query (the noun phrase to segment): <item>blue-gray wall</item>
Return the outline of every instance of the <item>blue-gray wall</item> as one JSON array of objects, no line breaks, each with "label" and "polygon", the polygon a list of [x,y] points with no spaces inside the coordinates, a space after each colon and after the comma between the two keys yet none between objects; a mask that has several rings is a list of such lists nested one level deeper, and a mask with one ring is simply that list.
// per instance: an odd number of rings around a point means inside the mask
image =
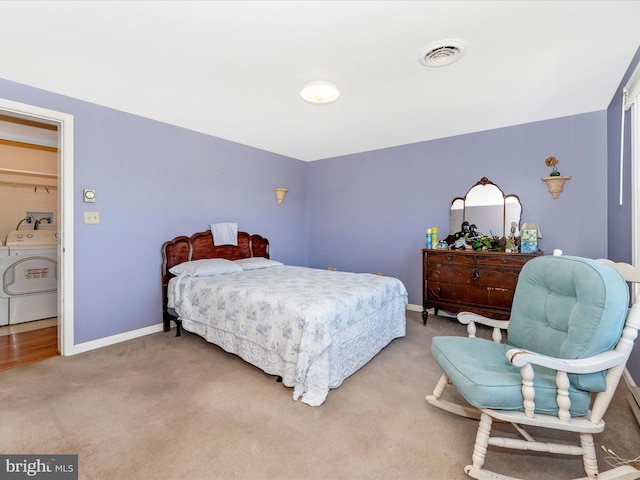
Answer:
[{"label": "blue-gray wall", "polygon": [[[435,226],[445,236],[450,230],[449,209],[453,197],[464,195],[473,184],[485,176],[499,185],[506,194],[518,194],[523,205],[523,222],[535,222],[541,230],[540,248],[547,254],[558,247],[568,254],[597,258],[607,256],[606,156],[607,150],[606,111],[592,113],[499,129],[314,162],[309,165],[309,265],[318,268],[334,267],[345,270],[379,272],[400,278],[409,290],[409,303],[421,305],[421,253],[427,228]],[[544,162],[551,154],[559,160],[558,169],[564,175],[572,175],[558,199],[553,200],[541,178],[551,172]]]},{"label": "blue-gray wall", "polygon": [[[240,229],[267,236],[272,243],[271,255],[290,264],[306,265],[307,261],[307,165],[303,162],[197,133],[0,79],[0,97],[74,115],[75,139],[75,220],[74,322],[76,344],[156,324],[161,320],[160,245],[175,236],[208,229],[210,222],[237,221]],[[82,188],[96,188],[98,202],[89,205],[82,202]],[[99,211],[101,223],[97,225],[84,225],[83,211]],[[291,189],[284,203],[277,206],[273,189],[278,185]]]}]

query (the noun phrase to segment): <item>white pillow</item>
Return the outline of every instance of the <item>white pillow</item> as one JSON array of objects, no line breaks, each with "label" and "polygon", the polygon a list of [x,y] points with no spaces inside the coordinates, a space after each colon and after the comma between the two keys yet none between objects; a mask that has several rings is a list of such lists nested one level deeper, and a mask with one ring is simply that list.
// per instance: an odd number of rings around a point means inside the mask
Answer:
[{"label": "white pillow", "polygon": [[184,275],[194,277],[198,277],[211,276],[243,271],[241,267],[232,261],[220,258],[215,258],[211,259],[203,259],[185,262],[174,266],[168,270],[175,275]]},{"label": "white pillow", "polygon": [[236,260],[233,262],[241,266],[242,269],[246,271],[250,270],[259,269],[277,266],[282,266],[284,263],[277,261],[265,258],[266,257],[250,257],[252,258],[247,258]]}]

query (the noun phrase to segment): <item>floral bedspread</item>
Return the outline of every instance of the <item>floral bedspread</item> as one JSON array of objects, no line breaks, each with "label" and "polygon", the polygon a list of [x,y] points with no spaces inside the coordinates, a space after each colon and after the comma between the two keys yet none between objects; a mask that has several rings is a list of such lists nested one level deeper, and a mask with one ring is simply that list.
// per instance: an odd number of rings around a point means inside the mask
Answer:
[{"label": "floral bedspread", "polygon": [[209,325],[260,346],[276,354],[288,363],[295,365],[295,382],[303,386],[310,367],[340,333],[379,311],[382,306],[395,299],[403,298],[403,305],[407,304],[407,292],[402,282],[395,278],[369,274],[332,271],[285,265],[262,269],[205,277],[191,277],[181,276],[171,280],[168,296],[168,306],[174,308],[180,317]]}]

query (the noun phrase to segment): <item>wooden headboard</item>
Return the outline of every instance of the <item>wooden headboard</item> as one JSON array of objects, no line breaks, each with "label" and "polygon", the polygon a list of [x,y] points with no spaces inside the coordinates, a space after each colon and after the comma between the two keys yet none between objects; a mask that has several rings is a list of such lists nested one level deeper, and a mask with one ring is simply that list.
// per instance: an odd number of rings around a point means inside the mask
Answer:
[{"label": "wooden headboard", "polygon": [[245,232],[238,232],[237,246],[230,245],[214,246],[211,230],[197,232],[190,236],[179,236],[163,243],[161,248],[162,254],[162,295],[164,318],[164,330],[169,331],[169,320],[174,318],[167,313],[167,288],[169,281],[174,275],[170,273],[169,269],[178,264],[192,260],[215,258],[221,258],[232,260],[254,257],[262,257],[269,258],[269,240],[258,234],[251,235]]}]

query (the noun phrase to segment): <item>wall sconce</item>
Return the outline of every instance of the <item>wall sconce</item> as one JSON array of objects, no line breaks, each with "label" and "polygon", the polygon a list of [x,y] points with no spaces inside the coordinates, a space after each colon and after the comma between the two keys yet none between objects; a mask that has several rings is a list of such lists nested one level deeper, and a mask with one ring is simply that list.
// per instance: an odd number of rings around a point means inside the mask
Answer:
[{"label": "wall sconce", "polygon": [[275,187],[274,190],[276,197],[276,198],[278,205],[282,204],[285,198],[285,196],[288,191],[288,189],[280,187]]},{"label": "wall sconce", "polygon": [[543,177],[542,180],[547,183],[549,193],[551,194],[553,199],[557,199],[559,195],[563,190],[564,183],[572,177],[570,176],[561,176],[556,166],[559,163],[556,157],[550,156],[545,161],[545,166],[552,167],[552,171],[549,176]]},{"label": "wall sconce", "polygon": [[559,195],[563,190],[564,183],[568,180],[572,178],[571,176],[550,176],[544,177],[541,180],[547,183],[549,193],[552,195],[553,199],[557,199]]}]

